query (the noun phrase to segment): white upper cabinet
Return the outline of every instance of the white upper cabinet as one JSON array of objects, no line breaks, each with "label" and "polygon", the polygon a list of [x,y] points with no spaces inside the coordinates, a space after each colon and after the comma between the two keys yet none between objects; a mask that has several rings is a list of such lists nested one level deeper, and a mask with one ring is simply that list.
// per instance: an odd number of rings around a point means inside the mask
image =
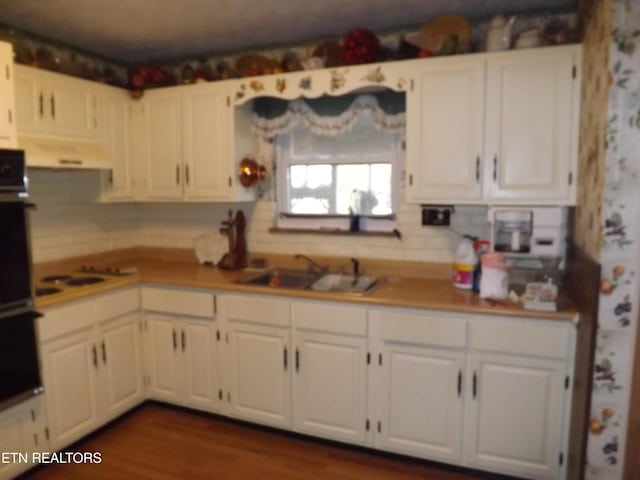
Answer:
[{"label": "white upper cabinet", "polygon": [[16,134],[14,87],[13,54],[12,46],[8,43],[0,42],[0,147],[5,148],[16,148],[17,145]]},{"label": "white upper cabinet", "polygon": [[183,192],[182,138],[180,94],[178,89],[159,89],[146,92],[143,106],[147,131],[146,142],[146,157],[143,161],[143,178],[146,183],[144,189],[146,199],[166,200],[182,198]]},{"label": "white upper cabinet", "polygon": [[61,137],[83,140],[95,140],[98,136],[98,127],[96,107],[96,97],[93,84],[87,81],[22,65],[15,65],[16,117],[18,133],[22,135]]},{"label": "white upper cabinet", "polygon": [[230,119],[231,113],[225,88],[215,84],[199,84],[184,90],[182,99],[183,113],[183,128],[184,194],[186,198],[229,199],[232,185],[233,165],[230,148],[233,135],[232,125]]},{"label": "white upper cabinet", "polygon": [[504,203],[544,203],[575,204],[575,181],[577,161],[577,135],[580,81],[578,79],[579,47],[567,47],[540,49],[487,56],[487,96],[485,158],[489,175],[485,176],[487,193],[491,200]]},{"label": "white upper cabinet", "polygon": [[578,127],[581,47],[577,45],[470,55],[414,62],[413,84],[408,94],[407,111],[407,201],[413,203],[540,204],[569,205],[575,203],[575,186],[577,162],[577,131]]},{"label": "white upper cabinet", "polygon": [[134,171],[133,158],[131,152],[131,133],[132,129],[131,118],[131,100],[127,92],[120,89],[105,86],[98,89],[101,116],[101,126],[102,142],[108,154],[111,164],[111,170],[104,173],[104,197],[108,200],[131,200],[134,195]]},{"label": "white upper cabinet", "polygon": [[452,57],[436,59],[415,63],[414,79],[407,95],[407,160],[409,173],[407,195],[410,200],[415,202],[444,200],[475,201],[481,200],[481,158],[483,150],[484,118],[484,61],[474,56],[470,58],[462,57]]},{"label": "white upper cabinet", "polygon": [[153,201],[181,200],[186,201],[245,201],[254,199],[253,193],[237,186],[236,165],[240,159],[235,157],[234,132],[234,113],[227,94],[228,83],[220,82],[151,90],[146,93],[141,105],[144,126],[141,137],[134,140],[145,144],[132,147],[142,156],[141,181],[141,198]]}]

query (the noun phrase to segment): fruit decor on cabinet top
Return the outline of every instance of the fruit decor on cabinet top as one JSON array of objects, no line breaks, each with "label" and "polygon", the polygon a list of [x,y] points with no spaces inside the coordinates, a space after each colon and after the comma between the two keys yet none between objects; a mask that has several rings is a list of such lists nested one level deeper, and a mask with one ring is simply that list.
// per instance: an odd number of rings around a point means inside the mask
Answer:
[{"label": "fruit decor on cabinet top", "polygon": [[[7,27],[0,26],[0,39],[14,44],[15,62],[135,90],[234,78],[379,62],[479,51],[485,51],[484,40],[490,19],[481,19],[470,24],[464,17],[447,15],[430,19],[422,27],[387,33],[376,33],[364,26],[345,33],[342,38],[280,48],[230,55],[186,59],[173,63],[132,65],[128,67],[83,52],[76,48],[65,46]],[[514,26],[512,42],[522,32],[537,29],[546,44],[555,44],[579,41],[575,33],[576,13],[532,13],[519,16]],[[467,33],[461,26],[468,25]]]}]

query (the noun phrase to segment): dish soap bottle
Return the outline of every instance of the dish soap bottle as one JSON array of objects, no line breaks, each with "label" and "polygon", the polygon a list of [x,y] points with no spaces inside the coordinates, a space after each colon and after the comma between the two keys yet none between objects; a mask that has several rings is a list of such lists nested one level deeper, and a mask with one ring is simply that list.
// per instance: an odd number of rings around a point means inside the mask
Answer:
[{"label": "dish soap bottle", "polygon": [[456,288],[471,290],[473,283],[473,272],[478,261],[473,242],[473,237],[465,235],[458,246],[454,256],[454,266],[453,283]]}]

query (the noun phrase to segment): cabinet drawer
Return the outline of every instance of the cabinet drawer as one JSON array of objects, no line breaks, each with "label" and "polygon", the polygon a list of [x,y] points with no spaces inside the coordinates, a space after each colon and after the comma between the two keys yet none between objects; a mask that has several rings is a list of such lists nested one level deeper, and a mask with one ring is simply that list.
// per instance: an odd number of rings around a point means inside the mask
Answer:
[{"label": "cabinet drawer", "polygon": [[93,300],[84,300],[62,306],[44,311],[44,316],[38,319],[38,331],[39,341],[43,342],[86,328],[92,327],[95,322],[96,317],[95,310],[95,305]]},{"label": "cabinet drawer", "polygon": [[295,327],[308,330],[322,331],[332,333],[341,333],[349,335],[367,336],[367,310],[363,307],[348,305],[327,305],[326,303],[306,302],[292,302],[292,320]]},{"label": "cabinet drawer", "polygon": [[227,319],[233,321],[242,321],[272,325],[277,326],[290,326],[290,302],[287,300],[283,300],[272,298],[228,295],[224,297],[224,311]]},{"label": "cabinet drawer", "polygon": [[563,359],[568,358],[571,351],[572,336],[571,330],[574,326],[559,322],[537,319],[509,318],[489,318],[475,317],[471,323],[471,345],[474,350],[479,350]]},{"label": "cabinet drawer", "polygon": [[203,317],[215,317],[215,293],[207,291],[197,291],[183,290],[161,287],[143,286],[141,296],[143,309],[179,315]]},{"label": "cabinet drawer", "polygon": [[401,342],[412,344],[456,348],[465,348],[467,343],[467,318],[463,316],[450,314],[443,312],[425,312],[413,310],[382,310],[378,311],[370,311],[371,319],[379,319],[380,329],[380,334],[383,340]]},{"label": "cabinet drawer", "polygon": [[135,287],[108,293],[97,297],[95,303],[96,315],[98,322],[102,321],[125,315],[125,314],[138,311],[140,308],[139,287]]}]

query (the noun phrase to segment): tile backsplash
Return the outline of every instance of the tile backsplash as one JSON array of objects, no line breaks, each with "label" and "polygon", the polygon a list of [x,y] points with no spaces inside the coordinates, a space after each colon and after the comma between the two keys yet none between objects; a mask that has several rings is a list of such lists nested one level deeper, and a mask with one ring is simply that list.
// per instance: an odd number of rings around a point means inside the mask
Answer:
[{"label": "tile backsplash", "polygon": [[402,233],[402,240],[386,237],[340,236],[305,234],[270,233],[274,216],[274,203],[266,199],[253,203],[231,204],[130,203],[122,204],[108,204],[96,203],[100,191],[99,174],[94,171],[58,171],[34,169],[29,171],[31,200],[38,207],[31,215],[33,256],[35,262],[40,262],[134,246],[148,246],[192,248],[196,237],[204,232],[216,232],[230,209],[242,208],[248,220],[247,238],[249,251],[277,253],[297,253],[436,262],[450,262],[460,238],[456,232],[467,233],[484,238],[488,238],[487,210],[481,206],[457,206],[450,228],[420,226],[421,212],[419,205],[400,204],[397,229]]}]

